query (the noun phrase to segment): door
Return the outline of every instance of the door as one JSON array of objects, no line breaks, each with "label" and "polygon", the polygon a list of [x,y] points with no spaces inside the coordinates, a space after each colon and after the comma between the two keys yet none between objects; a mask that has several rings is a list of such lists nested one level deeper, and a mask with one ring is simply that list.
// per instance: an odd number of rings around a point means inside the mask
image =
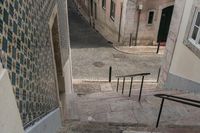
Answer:
[{"label": "door", "polygon": [[159,28],[158,37],[157,41],[160,42],[166,42],[167,40],[169,30],[172,16],[174,6],[170,6],[168,7],[163,9],[162,12],[160,24]]},{"label": "door", "polygon": [[91,16],[93,16],[93,0],[90,1],[91,7]]},{"label": "door", "polygon": [[94,18],[97,19],[97,5],[98,4],[94,3],[94,12],[95,10]]},{"label": "door", "polygon": [[52,39],[53,45],[54,55],[55,63],[56,67],[55,67],[56,69],[58,84],[59,91],[60,93],[65,91],[65,84],[64,79],[62,66],[61,55],[59,40],[59,35],[58,22],[57,15],[54,20],[54,22],[52,28]]}]

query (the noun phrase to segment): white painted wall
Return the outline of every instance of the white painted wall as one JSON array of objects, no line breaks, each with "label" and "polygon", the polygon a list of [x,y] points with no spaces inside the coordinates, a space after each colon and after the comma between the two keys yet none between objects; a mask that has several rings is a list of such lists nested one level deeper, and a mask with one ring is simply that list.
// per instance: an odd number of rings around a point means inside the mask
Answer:
[{"label": "white painted wall", "polygon": [[188,21],[190,16],[193,3],[194,0],[186,0],[185,9],[183,14],[183,18],[182,20],[180,29],[176,45],[172,62],[170,69],[170,73],[171,73],[180,77],[191,80],[195,82],[200,83],[200,73],[199,75],[200,69],[200,59],[190,50],[183,44],[183,42],[185,35],[186,30],[188,23]]},{"label": "white painted wall", "polygon": [[12,84],[11,84],[7,70],[2,68],[1,62],[0,64],[0,133],[22,133],[24,132],[20,115],[17,105],[14,93],[13,92]]},{"label": "white painted wall", "polygon": [[70,51],[69,58],[65,64],[64,69],[63,67],[63,71],[65,82],[65,92],[68,94],[74,93],[73,87],[72,84],[72,69],[71,54],[71,49],[68,51]]}]

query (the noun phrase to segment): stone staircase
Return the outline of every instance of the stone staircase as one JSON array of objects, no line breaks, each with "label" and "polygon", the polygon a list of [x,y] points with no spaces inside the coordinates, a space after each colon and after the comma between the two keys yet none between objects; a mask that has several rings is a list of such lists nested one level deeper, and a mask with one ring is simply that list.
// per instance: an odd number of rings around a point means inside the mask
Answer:
[{"label": "stone staircase", "polygon": [[105,123],[93,122],[89,122],[71,121],[65,121],[65,123],[58,133],[199,133],[200,129],[200,127],[172,127],[163,127],[157,128],[149,127],[142,125],[128,125],[112,123],[108,123],[104,122]]},{"label": "stone staircase", "polygon": [[74,84],[74,88],[77,95],[73,102],[72,113],[70,118],[77,118],[75,119],[70,119],[66,120],[62,128],[59,133],[151,133],[149,132],[156,133],[200,133],[200,112],[197,108],[193,108],[183,105],[171,102],[166,101],[160,123],[160,127],[156,130],[155,125],[161,100],[153,96],[154,94],[161,93],[177,95],[181,96],[190,97],[198,99],[200,96],[198,95],[183,92],[174,90],[172,91],[160,89],[156,87],[156,84],[144,84],[144,90],[142,96],[141,102],[138,102],[138,96],[139,90],[137,89],[140,84],[135,83],[134,86],[132,95],[129,99],[128,94],[128,88],[130,87],[125,85],[125,92],[123,96],[119,91],[118,94],[115,90],[116,84],[103,83],[95,82],[88,82],[82,83]]},{"label": "stone staircase", "polygon": [[65,123],[64,129],[63,127],[60,133],[121,133],[121,132],[120,128],[116,126],[112,126],[106,123],[100,123],[92,122],[88,122],[72,121],[66,121],[66,125]]}]

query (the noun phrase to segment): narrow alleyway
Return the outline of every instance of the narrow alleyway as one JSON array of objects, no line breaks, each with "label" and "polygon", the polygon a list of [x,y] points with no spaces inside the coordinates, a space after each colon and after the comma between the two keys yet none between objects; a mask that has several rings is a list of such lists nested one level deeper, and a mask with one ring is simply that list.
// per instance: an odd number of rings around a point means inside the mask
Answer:
[{"label": "narrow alleyway", "polygon": [[[112,47],[112,45],[99,34],[95,29],[91,28],[84,18],[78,11],[73,0],[69,0],[69,11],[70,33],[72,53],[73,79],[73,87],[76,95],[69,102],[70,111],[68,113],[68,118],[59,133],[151,133],[177,133],[181,132],[188,133],[198,133],[199,129],[200,114],[198,108],[193,108],[174,102],[166,101],[164,106],[159,128],[155,128],[155,124],[157,119],[161,99],[155,97],[154,94],[160,93],[169,94],[190,98],[200,99],[200,95],[196,95],[193,93],[188,93],[183,91],[173,90],[165,90],[158,87],[156,82],[145,82],[143,89],[141,102],[138,102],[138,99],[140,84],[139,82],[133,82],[133,88],[131,97],[128,96],[130,85],[129,81],[124,84],[120,82],[119,86],[120,92],[116,92],[117,85],[116,82],[98,81],[101,80],[108,80],[108,75],[109,67],[113,66],[113,75],[123,75],[144,72],[148,72],[152,74],[145,79],[148,80],[156,80],[159,68],[161,64],[162,55],[150,54],[128,54],[120,52]],[[124,94],[121,94],[122,88],[124,88]]]},{"label": "narrow alleyway", "polygon": [[101,80],[108,80],[108,71],[110,66],[114,67],[113,68],[113,75],[117,75],[134,73],[143,72],[149,72],[153,74],[146,79],[156,79],[158,70],[161,64],[162,55],[150,54],[136,55],[138,54],[126,54],[118,51],[113,48],[110,43],[107,42],[95,29],[91,28],[84,18],[80,14],[77,9],[73,0],[69,0],[69,17],[70,33],[72,53],[73,77],[74,79],[78,79]]}]

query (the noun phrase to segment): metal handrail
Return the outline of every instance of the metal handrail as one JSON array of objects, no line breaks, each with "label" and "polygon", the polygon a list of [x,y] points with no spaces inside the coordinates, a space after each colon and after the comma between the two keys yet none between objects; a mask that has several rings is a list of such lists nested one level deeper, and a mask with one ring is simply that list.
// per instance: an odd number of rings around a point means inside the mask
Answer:
[{"label": "metal handrail", "polygon": [[119,82],[120,78],[123,78],[122,95],[124,93],[124,89],[126,77],[127,79],[128,77],[131,78],[130,88],[129,93],[129,98],[131,95],[132,89],[133,79],[134,77],[141,76],[142,78],[140,89],[140,92],[138,101],[140,102],[142,93],[143,85],[144,81],[144,77],[151,74],[152,73],[140,73],[136,74],[128,75],[120,76],[116,76],[117,80],[117,87],[116,91],[118,92],[119,88]]},{"label": "metal handrail", "polygon": [[121,76],[123,75],[117,76],[115,77],[119,78],[117,77],[121,78],[126,77],[131,77],[142,76],[146,76],[152,74],[150,73],[140,73],[136,74],[130,75],[125,75]]},{"label": "metal handrail", "polygon": [[166,94],[156,94],[153,96],[157,97],[162,98],[162,99],[159,112],[157,120],[156,127],[157,128],[159,124],[160,118],[161,115],[164,102],[165,99],[168,100],[184,104],[200,108],[200,101],[186,98],[182,97],[175,96]]}]

